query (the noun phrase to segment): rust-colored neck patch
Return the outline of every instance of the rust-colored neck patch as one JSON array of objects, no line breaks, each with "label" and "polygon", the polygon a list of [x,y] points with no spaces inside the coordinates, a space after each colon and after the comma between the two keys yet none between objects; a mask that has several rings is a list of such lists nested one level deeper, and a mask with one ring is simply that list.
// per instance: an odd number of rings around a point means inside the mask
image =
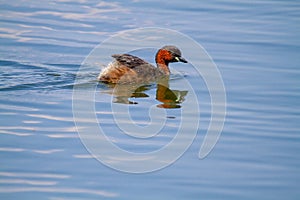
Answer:
[{"label": "rust-colored neck patch", "polygon": [[170,52],[169,51],[164,49],[161,49],[157,52],[156,57],[156,61],[157,67],[161,69],[166,75],[169,75],[170,73],[170,71],[168,67],[169,62],[172,60],[172,56]]}]

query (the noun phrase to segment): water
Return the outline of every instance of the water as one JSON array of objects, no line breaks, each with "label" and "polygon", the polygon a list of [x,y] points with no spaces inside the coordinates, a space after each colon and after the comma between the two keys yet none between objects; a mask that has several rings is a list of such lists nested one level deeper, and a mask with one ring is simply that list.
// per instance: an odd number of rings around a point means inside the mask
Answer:
[{"label": "water", "polygon": [[[299,60],[300,41],[299,34],[300,4],[296,1],[253,1],[249,2],[223,1],[204,2],[192,1],[176,1],[170,2],[152,1],[112,2],[59,0],[50,2],[36,1],[23,2],[24,1],[1,1],[0,54],[0,119],[1,132],[0,149],[0,199],[7,199],[221,199],[298,199],[300,195],[299,188],[300,170],[299,154],[300,149],[299,122],[300,107],[299,102],[300,97]],[[137,28],[146,26],[159,27],[177,30],[189,36],[202,45],[214,60],[222,76],[226,90],[227,100],[227,117],[221,137],[212,152],[203,160],[198,160],[198,153],[206,132],[210,118],[210,99],[203,80],[199,80],[189,68],[181,64],[176,64],[171,67],[186,75],[186,79],[192,83],[199,84],[196,91],[198,96],[201,114],[199,130],[192,145],[183,156],[170,166],[159,171],[143,174],[131,174],[119,172],[107,167],[92,157],[81,142],[73,120],[72,105],[72,92],[77,72],[81,64],[94,47],[117,32],[132,28]],[[189,108],[188,97],[180,104],[182,108],[162,110],[167,113],[167,118],[161,118],[169,123],[164,132],[153,140],[145,140],[135,143],[125,134],[119,134],[109,111],[110,102],[115,99],[109,94],[110,89],[103,85],[98,85],[96,99],[97,118],[101,119],[101,128],[112,132],[111,138],[121,147],[130,151],[144,152],[158,149],[172,139],[180,119],[180,109]],[[156,86],[151,84],[144,93],[150,97],[129,99],[138,103],[129,106],[133,114],[132,118],[142,126],[150,122],[147,113],[150,106],[160,104],[155,100]],[[89,71],[83,74],[82,85],[94,84],[99,71]],[[171,88],[179,90],[183,79],[176,78],[170,82]],[[140,52],[141,56],[152,62],[151,53]],[[191,53],[186,51],[183,55]]]}]

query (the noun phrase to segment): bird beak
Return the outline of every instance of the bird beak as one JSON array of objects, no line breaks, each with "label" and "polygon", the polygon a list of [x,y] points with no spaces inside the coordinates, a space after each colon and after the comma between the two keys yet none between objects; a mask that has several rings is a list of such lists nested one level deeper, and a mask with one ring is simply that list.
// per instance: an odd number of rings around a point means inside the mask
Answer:
[{"label": "bird beak", "polygon": [[187,63],[187,59],[186,61],[183,57],[175,57],[175,59],[179,62]]}]

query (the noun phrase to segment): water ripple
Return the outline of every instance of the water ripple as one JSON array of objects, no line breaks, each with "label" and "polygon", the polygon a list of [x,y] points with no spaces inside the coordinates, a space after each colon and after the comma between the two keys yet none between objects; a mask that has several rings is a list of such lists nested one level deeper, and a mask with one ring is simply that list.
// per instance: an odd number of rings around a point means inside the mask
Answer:
[{"label": "water ripple", "polygon": [[[26,91],[35,90],[46,90],[68,89],[72,89],[74,80],[76,75],[75,71],[78,67],[78,65],[68,65],[70,64],[62,65],[63,64],[57,65],[53,64],[49,65],[43,64],[39,64],[21,63],[13,61],[2,60],[0,63],[1,68],[0,75],[0,91],[9,91],[28,90]],[[74,72],[71,71],[74,70]]]}]

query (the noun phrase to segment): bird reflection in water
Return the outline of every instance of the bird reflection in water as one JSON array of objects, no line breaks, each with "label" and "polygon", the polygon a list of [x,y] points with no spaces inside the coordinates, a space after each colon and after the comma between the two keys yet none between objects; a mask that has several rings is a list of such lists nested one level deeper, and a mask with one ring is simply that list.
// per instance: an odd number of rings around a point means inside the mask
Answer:
[{"label": "bird reflection in water", "polygon": [[169,87],[169,76],[156,80],[155,84],[111,84],[107,85],[112,89],[105,92],[114,96],[113,103],[130,104],[139,104],[135,101],[129,100],[132,98],[147,98],[150,96],[146,92],[151,89],[156,88],[156,99],[160,102],[157,107],[166,109],[181,108],[181,105],[187,95],[188,91],[174,90]]}]

